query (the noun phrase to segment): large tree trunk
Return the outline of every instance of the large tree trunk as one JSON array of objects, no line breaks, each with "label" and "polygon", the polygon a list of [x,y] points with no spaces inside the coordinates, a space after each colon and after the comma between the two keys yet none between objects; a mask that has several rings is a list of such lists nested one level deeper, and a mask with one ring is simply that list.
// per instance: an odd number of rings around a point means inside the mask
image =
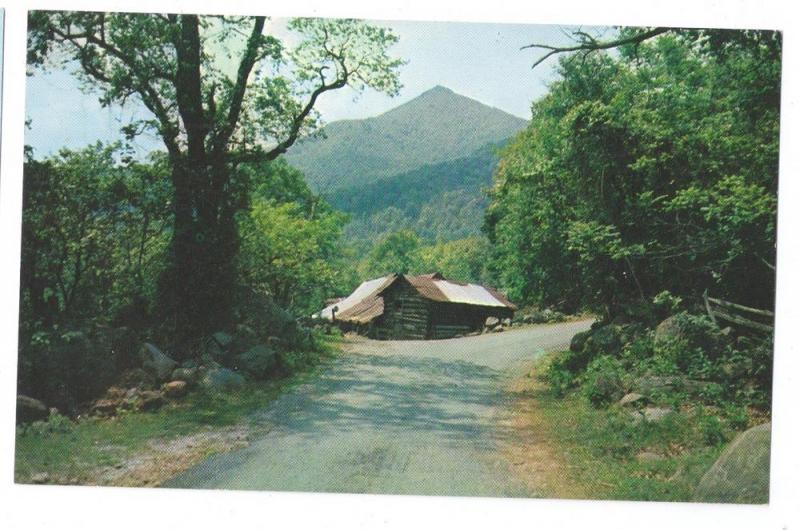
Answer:
[{"label": "large tree trunk", "polygon": [[[191,357],[203,336],[215,332],[231,326],[235,285],[235,259],[238,248],[238,237],[234,217],[236,208],[210,185],[212,170],[208,167],[185,160],[178,164],[173,164],[174,206],[174,225],[167,268],[162,276],[159,290],[162,321],[171,337],[176,356]],[[227,175],[216,175],[216,180],[229,181]],[[217,167],[217,171],[226,169]]]}]

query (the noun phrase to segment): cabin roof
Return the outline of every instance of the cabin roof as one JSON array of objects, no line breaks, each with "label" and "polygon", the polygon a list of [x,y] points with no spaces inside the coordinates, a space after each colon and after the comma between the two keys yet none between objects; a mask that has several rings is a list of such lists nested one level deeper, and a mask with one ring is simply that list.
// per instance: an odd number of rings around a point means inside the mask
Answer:
[{"label": "cabin roof", "polygon": [[436,302],[464,304],[487,307],[506,307],[513,310],[517,308],[502,294],[491,288],[475,284],[457,282],[445,279],[439,272],[413,276],[393,274],[363,282],[353,293],[339,302],[326,307],[317,315],[327,320],[333,320],[333,309],[337,308],[335,319],[360,324],[367,323],[384,313],[384,307],[382,293],[402,278],[406,280],[422,297]]}]

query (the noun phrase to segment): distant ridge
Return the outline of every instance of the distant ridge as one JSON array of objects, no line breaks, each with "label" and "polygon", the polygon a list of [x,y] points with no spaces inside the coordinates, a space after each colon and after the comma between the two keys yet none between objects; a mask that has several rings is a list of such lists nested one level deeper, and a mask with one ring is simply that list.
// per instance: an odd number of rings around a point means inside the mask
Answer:
[{"label": "distant ridge", "polygon": [[503,142],[526,126],[525,120],[456,93],[442,86],[436,86],[405,103],[376,117],[360,120],[347,120],[332,122],[323,129],[325,138],[309,138],[298,143],[289,150],[286,157],[291,164],[304,172],[313,189],[329,194],[338,189],[370,183],[429,165],[462,158],[489,144]]}]

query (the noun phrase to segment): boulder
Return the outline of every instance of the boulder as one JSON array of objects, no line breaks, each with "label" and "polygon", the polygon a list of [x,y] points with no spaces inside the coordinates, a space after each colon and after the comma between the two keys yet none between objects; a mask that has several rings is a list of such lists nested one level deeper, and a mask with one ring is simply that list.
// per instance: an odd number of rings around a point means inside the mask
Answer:
[{"label": "boulder", "polygon": [[234,339],[232,335],[222,331],[214,332],[211,337],[221,348],[226,349],[230,346]]},{"label": "boulder", "polygon": [[668,416],[674,413],[673,409],[658,407],[647,407],[643,409],[631,412],[631,416],[634,421],[638,423],[643,421],[648,422],[657,422],[661,421]]},{"label": "boulder", "polygon": [[580,332],[573,336],[570,343],[570,351],[577,353],[582,351],[585,345],[587,340],[591,336],[591,331],[583,331],[585,332]]},{"label": "boulder", "polygon": [[30,423],[36,421],[43,421],[47,419],[49,415],[49,409],[42,401],[23,395],[18,395],[16,405],[16,424],[21,424]]},{"label": "boulder", "polygon": [[725,449],[719,458],[703,476],[694,492],[692,501],[698,502],[767,504],[769,499],[771,424],[766,423],[750,429],[738,435]]},{"label": "boulder", "polygon": [[178,366],[177,362],[165,354],[158,348],[154,345],[150,343],[144,343],[140,351],[140,358],[144,369],[154,375],[157,381],[164,381],[169,378],[173,370]]},{"label": "boulder", "polygon": [[502,326],[509,327],[511,326],[512,322],[511,318],[504,318],[503,320],[502,318],[501,324]]},{"label": "boulder", "polygon": [[644,395],[651,395],[655,393],[663,393],[685,388],[686,384],[686,378],[681,376],[658,376],[646,375],[637,378],[633,381],[632,386],[636,391]]},{"label": "boulder", "polygon": [[654,338],[655,342],[662,342],[670,340],[676,340],[683,337],[683,328],[680,323],[680,320],[675,316],[670,316],[658,324],[656,328]]},{"label": "boulder", "polygon": [[108,399],[104,399],[95,400],[90,409],[90,414],[98,416],[113,416],[116,412],[120,402],[119,400]]},{"label": "boulder", "polygon": [[644,395],[633,392],[627,394],[620,399],[618,403],[620,406],[637,405],[642,404],[647,400]]},{"label": "boulder", "polygon": [[226,391],[236,389],[242,386],[245,381],[243,376],[227,368],[216,368],[208,371],[203,378],[200,383],[205,389],[212,391]]},{"label": "boulder", "polygon": [[653,452],[647,451],[642,451],[635,456],[636,460],[641,463],[650,463],[657,462],[663,460],[663,456]]},{"label": "boulder", "polygon": [[259,379],[267,377],[277,366],[278,360],[274,349],[262,344],[260,344],[237,356],[236,364],[238,369],[254,378]]},{"label": "boulder", "polygon": [[491,316],[486,318],[485,323],[485,327],[490,329],[494,328],[500,324],[500,319],[496,317]]},{"label": "boulder", "polygon": [[175,380],[164,384],[162,387],[162,394],[166,397],[171,399],[175,399],[180,398],[186,395],[188,389],[188,385],[186,381],[180,380]]},{"label": "boulder", "polygon": [[158,391],[141,391],[138,396],[137,409],[143,411],[153,411],[158,409],[165,404],[164,396]]},{"label": "boulder", "polygon": [[699,395],[712,383],[687,378],[687,377],[678,375],[672,376],[660,376],[646,375],[634,379],[631,386],[637,392],[649,396],[656,394],[670,393],[676,391],[685,391],[692,395]]},{"label": "boulder", "polygon": [[198,368],[184,368],[180,367],[182,368],[177,368],[172,372],[171,377],[172,380],[185,381],[189,387],[196,384],[199,378],[199,372]]},{"label": "boulder", "polygon": [[608,325],[592,331],[585,341],[584,349],[597,355],[615,355],[619,353],[622,347],[620,328],[614,325]]},{"label": "boulder", "polygon": [[150,389],[154,387],[156,382],[153,375],[140,368],[136,368],[125,371],[120,377],[117,382],[121,387],[128,388]]},{"label": "boulder", "polygon": [[116,386],[112,386],[107,389],[105,393],[105,398],[112,400],[117,400],[124,399],[127,389]]},{"label": "boulder", "polygon": [[646,407],[643,411],[644,420],[650,422],[657,422],[662,420],[669,415],[673,414],[673,410],[669,408],[657,407]]}]

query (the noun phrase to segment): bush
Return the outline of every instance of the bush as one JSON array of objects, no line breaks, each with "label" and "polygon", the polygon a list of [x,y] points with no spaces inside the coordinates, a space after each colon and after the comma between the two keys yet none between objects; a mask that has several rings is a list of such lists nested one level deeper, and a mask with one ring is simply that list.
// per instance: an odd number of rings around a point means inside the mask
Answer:
[{"label": "bush", "polygon": [[565,395],[569,390],[575,386],[575,378],[574,374],[564,367],[558,362],[554,360],[555,361],[549,364],[544,372],[544,379],[550,389],[556,396],[561,397]]},{"label": "bush", "polygon": [[113,381],[117,374],[115,353],[105,335],[108,330],[99,330],[92,333],[71,330],[62,332],[41,332],[34,334],[30,342],[21,346],[19,354],[18,392],[41,400],[49,406],[53,406],[71,415],[76,413],[80,405],[100,395]]},{"label": "bush", "polygon": [[593,405],[598,406],[606,405],[618,400],[625,394],[626,388],[624,367],[619,360],[609,356],[601,356],[591,362],[588,366],[586,371],[581,378],[582,382],[581,387],[583,393]]},{"label": "bush", "polygon": [[726,438],[721,420],[717,416],[711,415],[701,414],[697,416],[698,426],[698,430],[702,441],[709,446],[716,446],[726,441]]}]

